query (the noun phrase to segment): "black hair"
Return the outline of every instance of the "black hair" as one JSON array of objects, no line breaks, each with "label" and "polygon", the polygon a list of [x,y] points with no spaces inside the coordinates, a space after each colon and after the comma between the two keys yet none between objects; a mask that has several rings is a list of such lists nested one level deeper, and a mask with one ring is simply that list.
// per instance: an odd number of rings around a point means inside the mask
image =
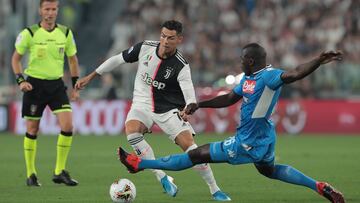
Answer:
[{"label": "black hair", "polygon": [[174,20],[168,20],[170,21],[165,21],[161,26],[161,28],[165,28],[164,27],[170,30],[175,30],[177,34],[178,35],[182,35],[183,31],[183,27],[181,22]]},{"label": "black hair", "polygon": [[264,48],[260,45],[257,43],[252,43],[245,45],[243,48],[243,50],[247,49],[247,53],[246,54],[247,56],[255,59],[259,59],[266,58],[266,52]]}]

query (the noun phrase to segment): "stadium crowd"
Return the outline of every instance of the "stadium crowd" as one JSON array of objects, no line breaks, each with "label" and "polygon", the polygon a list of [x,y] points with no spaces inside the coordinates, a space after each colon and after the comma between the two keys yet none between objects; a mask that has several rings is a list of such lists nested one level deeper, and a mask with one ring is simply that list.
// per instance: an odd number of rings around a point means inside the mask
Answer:
[{"label": "stadium crowd", "polygon": [[296,83],[285,90],[283,96],[290,97],[294,92],[302,96],[311,98],[315,97],[326,98],[347,96],[360,92],[360,82],[356,79],[360,74],[359,66],[360,42],[360,2],[348,0],[328,0],[324,1],[308,0],[295,0],[290,2],[281,0],[258,1],[252,0],[224,0],[220,1],[210,0],[195,1],[187,0],[177,1],[173,0],[169,1],[156,0],[150,1],[129,1],[127,3],[127,9],[120,14],[118,20],[114,25],[112,35],[114,42],[108,54],[111,55],[125,49],[143,39],[159,39],[158,28],[162,21],[173,18],[181,20],[185,26],[185,33],[184,42],[181,49],[185,56],[189,60],[192,70],[193,78],[196,86],[224,86],[224,76],[231,74],[238,74],[240,69],[239,64],[239,54],[243,45],[249,42],[257,42],[263,45],[268,51],[268,59],[275,67],[293,68],[301,62],[318,53],[322,50],[337,49],[343,50],[346,58],[342,64],[334,64],[319,71],[311,77]]},{"label": "stadium crowd", "polygon": [[[282,97],[302,96],[308,98],[355,98],[360,96],[360,80],[357,79],[360,74],[360,7],[360,1],[352,0],[294,0],[290,2],[285,0],[269,0],[265,1],[255,0],[203,0],[199,1],[185,0],[124,0],[120,3],[123,7],[119,13],[117,21],[113,21],[112,31],[105,36],[112,38],[112,44],[100,44],[110,48],[106,56],[99,54],[99,62],[127,48],[144,39],[159,40],[158,28],[163,21],[170,19],[177,19],[183,22],[185,27],[184,34],[184,41],[180,49],[189,62],[192,69],[192,75],[195,87],[211,87],[216,88],[226,86],[225,77],[230,74],[236,75],[240,73],[239,54],[243,45],[252,42],[258,42],[268,50],[268,60],[273,66],[286,69],[295,67],[302,61],[306,61],[311,56],[319,54],[320,50],[340,49],[344,52],[345,60],[340,63],[334,63],[305,79],[288,86],[282,92]],[[0,41],[12,42],[0,49],[0,61],[1,85],[10,83],[16,87],[15,82],[11,83],[9,67],[10,54],[5,54],[7,49],[11,50],[16,36],[5,37],[17,32],[13,25],[9,31],[9,24],[19,25],[18,20],[10,20],[6,24],[6,16],[11,16],[11,12],[21,14],[22,1],[13,0],[1,1],[0,17]],[[62,5],[60,23],[65,23],[70,25],[74,31],[79,48],[84,46],[78,36],[83,32],[79,28],[87,23],[91,25],[91,15],[101,16],[90,12],[92,6],[98,1],[80,0],[73,1],[63,0]],[[132,93],[132,82],[135,76],[136,67],[127,66],[117,69],[113,72],[114,84],[118,89],[118,98],[130,98]],[[12,94],[14,88],[10,87],[0,95]],[[87,70],[82,72],[90,72],[98,63],[90,67],[86,66]],[[86,57],[82,59],[80,51],[80,62],[87,61]],[[96,95],[100,98],[107,98],[102,95]]]}]

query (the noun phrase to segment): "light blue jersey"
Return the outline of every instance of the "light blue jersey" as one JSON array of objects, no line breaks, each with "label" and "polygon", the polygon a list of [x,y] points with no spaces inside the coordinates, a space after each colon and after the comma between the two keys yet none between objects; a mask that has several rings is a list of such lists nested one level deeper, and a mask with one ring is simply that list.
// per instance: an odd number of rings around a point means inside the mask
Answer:
[{"label": "light blue jersey", "polygon": [[[317,181],[307,176],[300,171],[288,165],[280,164],[275,164],[275,150],[276,136],[274,127],[270,119],[271,114],[278,99],[283,82],[281,78],[282,70],[272,68],[271,65],[251,75],[242,78],[240,84],[233,89],[234,93],[243,97],[240,116],[241,122],[235,135],[219,142],[213,142],[209,144],[210,163],[222,163],[226,162],[235,165],[253,163],[257,169],[259,173],[269,178],[279,180],[284,182],[307,187],[321,194],[333,202],[337,199],[341,202],[345,202],[342,194],[332,188],[326,183]],[[124,159],[128,160],[129,156],[125,157],[120,154],[122,161],[129,171],[134,170],[135,172],[144,169],[148,169],[183,170],[192,167],[197,164],[209,162],[208,152],[207,149],[208,145],[204,145],[187,153],[171,155],[154,160],[142,159],[138,162],[138,167],[135,169],[133,162],[123,161]],[[328,189],[328,196],[323,194]],[[128,154],[123,152],[119,153]]]},{"label": "light blue jersey", "polygon": [[251,146],[267,145],[275,141],[275,132],[273,124],[270,119],[270,117],[279,98],[281,87],[283,83],[280,77],[283,72],[282,70],[273,68],[268,66],[249,76],[244,76],[239,83],[233,90],[237,95],[239,95],[243,97],[241,108],[240,120],[240,124],[237,129],[236,138],[242,143]]},{"label": "light blue jersey", "polygon": [[275,69],[270,66],[266,67],[249,76],[244,76],[238,85],[233,89],[234,93],[243,97],[241,108],[240,120],[240,124],[235,135],[221,142],[210,143],[210,152],[212,160],[221,162],[225,160],[231,164],[260,163],[273,164],[275,155],[274,150],[276,135],[274,126],[270,119],[272,113],[275,105],[279,98],[279,96],[283,82],[280,77],[283,71],[279,69]]}]

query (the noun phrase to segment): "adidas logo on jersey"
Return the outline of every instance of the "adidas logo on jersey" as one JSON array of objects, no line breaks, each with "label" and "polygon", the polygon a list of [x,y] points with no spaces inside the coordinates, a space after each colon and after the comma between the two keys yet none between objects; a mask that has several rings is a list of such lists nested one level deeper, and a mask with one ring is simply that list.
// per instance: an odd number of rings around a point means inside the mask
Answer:
[{"label": "adidas logo on jersey", "polygon": [[149,75],[148,73],[144,73],[142,76],[142,80],[147,84],[156,88],[159,90],[164,89],[166,85],[164,84],[166,83],[158,82],[157,80],[153,80]]}]

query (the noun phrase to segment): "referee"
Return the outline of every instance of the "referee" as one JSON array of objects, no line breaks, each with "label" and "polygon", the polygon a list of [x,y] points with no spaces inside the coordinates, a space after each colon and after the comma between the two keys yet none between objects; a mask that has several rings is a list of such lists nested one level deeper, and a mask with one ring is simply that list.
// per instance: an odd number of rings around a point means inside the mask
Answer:
[{"label": "referee", "polygon": [[[53,178],[53,182],[58,183],[63,183],[69,186],[75,186],[79,183],[70,177],[69,173],[65,170],[66,162],[72,143],[72,133],[73,129],[72,120],[72,111],[68,97],[66,93],[66,87],[62,79],[64,71],[64,54],[68,59],[73,85],[75,84],[79,74],[78,65],[78,60],[76,54],[77,50],[71,30],[65,26],[55,23],[57,17],[59,4],[58,0],[40,0],[39,13],[41,18],[40,22],[24,29],[18,36],[15,43],[15,50],[12,57],[12,67],[15,74],[17,83],[21,91],[24,92],[22,104],[22,117],[26,119],[26,133],[24,139],[24,150],[27,175],[26,184],[29,186],[42,186],[38,180],[35,164],[35,160],[37,147],[37,136],[39,129],[40,120],[45,107],[48,105],[57,118],[61,129],[57,143],[57,153],[56,164]],[[24,72],[28,77],[25,79],[22,72],[21,60],[26,51],[29,51],[29,59],[28,66]],[[76,100],[80,95],[74,88],[71,93],[71,99]]]}]

